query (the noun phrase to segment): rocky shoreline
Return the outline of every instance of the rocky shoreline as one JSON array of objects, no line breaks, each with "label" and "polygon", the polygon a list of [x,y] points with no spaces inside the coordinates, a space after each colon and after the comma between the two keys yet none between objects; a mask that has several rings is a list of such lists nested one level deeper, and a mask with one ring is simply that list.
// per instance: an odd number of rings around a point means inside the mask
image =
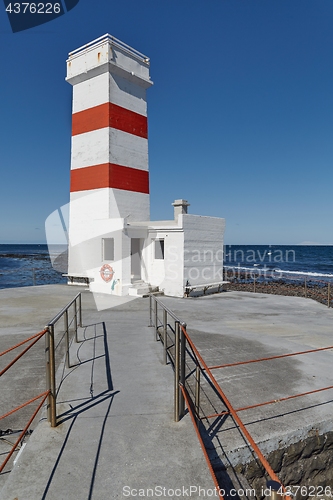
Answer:
[{"label": "rocky shoreline", "polygon": [[333,290],[329,283],[321,281],[309,280],[310,281],[302,280],[296,281],[296,279],[279,278],[275,280],[272,278],[268,280],[250,280],[244,275],[240,274],[240,276],[229,278],[226,274],[225,280],[229,282],[225,285],[225,289],[231,291],[241,291],[263,293],[288,296],[294,296],[310,298],[328,306],[333,307]]}]

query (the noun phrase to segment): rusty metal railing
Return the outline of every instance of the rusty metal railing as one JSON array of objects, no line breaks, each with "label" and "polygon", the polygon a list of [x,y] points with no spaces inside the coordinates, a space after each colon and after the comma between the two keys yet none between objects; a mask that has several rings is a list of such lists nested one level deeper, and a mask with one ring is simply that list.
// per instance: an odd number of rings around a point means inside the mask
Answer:
[{"label": "rusty metal railing", "polygon": [[63,335],[66,345],[65,349],[66,363],[67,369],[73,366],[70,360],[70,336],[72,330],[74,333],[74,337],[75,342],[81,342],[78,338],[78,327],[82,326],[82,311],[81,292],[54,317],[42,331],[35,334],[0,353],[0,357],[26,344],[29,344],[0,371],[0,377],[3,375],[43,337],[45,336],[46,376],[46,390],[40,394],[21,404],[11,410],[0,416],[0,420],[2,420],[34,402],[40,400],[34,412],[9,452],[0,467],[0,473],[2,472],[21,441],[22,441],[33,421],[47,399],[47,412],[48,420],[53,428],[57,425],[56,399],[57,395],[56,390],[56,373],[55,354],[56,350],[55,341],[55,328],[60,319],[64,318],[64,328]]},{"label": "rusty metal railing", "polygon": [[[289,357],[315,353],[328,350],[333,350],[333,346],[329,346],[325,347],[319,348],[296,352],[288,353],[266,357],[224,364],[220,365],[210,366],[208,370],[212,370],[256,363]],[[300,397],[306,396],[333,389],[333,385],[325,387],[291,395],[263,402],[258,403],[244,407],[242,407],[235,409],[236,412],[240,412],[246,410],[260,407],[281,402]],[[204,419],[214,418],[225,415],[230,413],[229,411],[225,411],[217,414],[209,415],[205,415]]]},{"label": "rusty metal railing", "polygon": [[1,416],[0,419],[2,419],[6,417],[33,402],[41,398],[42,399],[29,420],[25,427],[21,432],[15,443],[13,444],[12,448],[3,462],[0,467],[0,473],[1,473],[10,459],[19,444],[24,437],[28,430],[31,424],[37,415],[49,394],[49,390],[39,395],[23,404],[11,411]]},{"label": "rusty metal railing", "polygon": [[[16,441],[12,446],[7,456],[0,466],[0,473],[2,472],[21,441],[22,441],[30,426],[49,394],[49,389],[40,394],[0,416],[0,421],[41,398],[42,398],[26,426],[20,433]],[[0,353],[0,357],[26,344],[28,344],[21,352],[0,371],[0,377],[3,375],[25,354],[47,333],[46,327],[44,330],[32,336],[4,351]]]},{"label": "rusty metal railing", "polygon": [[185,408],[185,402],[183,394],[180,388],[185,382],[185,345],[184,338],[181,334],[181,325],[186,327],[186,323],[181,323],[180,319],[157,298],[153,295],[149,295],[149,326],[154,328],[154,340],[162,340],[163,348],[163,360],[166,365],[168,358],[173,365],[175,373],[174,386],[174,419],[177,423],[184,414]]},{"label": "rusty metal railing", "polygon": [[[202,438],[199,429],[200,416],[199,411],[200,407],[201,373],[226,407],[228,411],[215,415],[230,414],[243,436],[263,466],[271,481],[279,482],[287,500],[291,499],[284,487],[244,424],[238,414],[239,409],[235,409],[213,375],[212,370],[220,366],[209,367],[206,363],[187,332],[187,324],[183,322],[154,295],[150,295],[149,310],[150,326],[154,328],[154,338],[162,342],[164,351],[164,363],[169,359],[174,368],[174,421],[179,421],[185,414],[185,402],[191,417],[213,480],[220,498],[222,497],[220,488]],[[194,387],[190,392],[188,388],[187,379],[190,374],[194,377]],[[188,376],[185,369],[190,366],[189,374]]]},{"label": "rusty metal railing", "polygon": [[[281,484],[283,490],[285,490],[279,479],[258,446],[255,442],[250,433],[242,421],[237,412],[218,383],[213,375],[211,370],[205,362],[184,327],[182,327],[182,330],[187,342],[195,357],[197,368],[200,372],[204,372],[208,375],[209,379],[217,393],[218,393],[223,403],[228,409],[227,413],[231,415],[246,440],[260,461],[271,480],[276,481]],[[200,379],[196,378],[197,382],[196,397],[198,399],[195,403],[196,408],[199,408],[200,388]],[[291,498],[286,494],[287,499],[291,500]],[[199,419],[199,415],[197,412],[197,416]]]},{"label": "rusty metal railing", "polygon": [[[81,293],[78,293],[71,302],[68,303],[46,326],[45,348],[46,356],[46,380],[48,392],[48,404],[47,406],[48,420],[54,428],[57,424],[56,401],[57,394],[56,391],[56,379],[55,356],[55,328],[57,323],[63,318],[64,322],[64,334],[66,345],[66,365],[68,369],[73,366],[70,361],[70,327],[74,324],[74,340],[76,343],[80,342],[78,338],[78,327],[82,327],[82,304]],[[72,319],[70,319],[70,309],[73,309]]]}]

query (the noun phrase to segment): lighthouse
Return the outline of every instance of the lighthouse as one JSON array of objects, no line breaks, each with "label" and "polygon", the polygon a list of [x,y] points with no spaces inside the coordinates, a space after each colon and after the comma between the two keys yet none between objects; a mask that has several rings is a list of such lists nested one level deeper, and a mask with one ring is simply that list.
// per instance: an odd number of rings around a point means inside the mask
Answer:
[{"label": "lighthouse", "polygon": [[116,261],[116,269],[112,269],[116,284],[125,283],[128,287],[131,281],[129,268],[126,277],[126,265],[131,253],[131,243],[129,238],[121,234],[125,222],[150,220],[148,153],[147,90],[152,84],[149,74],[149,58],[108,34],[70,53],[67,62],[67,80],[73,87],[71,169],[70,185],[69,262],[69,275],[84,278],[88,271],[93,275],[103,262]]},{"label": "lighthouse", "polygon": [[192,215],[187,213],[189,203],[184,198],[174,201],[174,219],[152,222],[150,215],[148,152],[147,90],[151,87],[149,58],[111,35],[107,34],[68,54],[66,81],[73,86],[70,185],[68,283],[89,285],[90,291],[118,295],[142,295],[150,291],[158,289],[166,294],[182,297],[189,283],[196,288],[222,283],[223,238],[225,222],[222,218]]}]

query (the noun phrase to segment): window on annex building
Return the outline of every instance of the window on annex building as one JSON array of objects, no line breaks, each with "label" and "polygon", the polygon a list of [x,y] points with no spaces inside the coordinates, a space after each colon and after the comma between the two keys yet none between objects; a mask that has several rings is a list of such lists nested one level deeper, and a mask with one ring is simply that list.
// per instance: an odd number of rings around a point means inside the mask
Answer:
[{"label": "window on annex building", "polygon": [[102,257],[103,261],[114,261],[114,238],[103,238],[102,241]]},{"label": "window on annex building", "polygon": [[164,239],[158,239],[156,240],[155,241],[155,259],[158,259],[163,260],[164,258]]}]

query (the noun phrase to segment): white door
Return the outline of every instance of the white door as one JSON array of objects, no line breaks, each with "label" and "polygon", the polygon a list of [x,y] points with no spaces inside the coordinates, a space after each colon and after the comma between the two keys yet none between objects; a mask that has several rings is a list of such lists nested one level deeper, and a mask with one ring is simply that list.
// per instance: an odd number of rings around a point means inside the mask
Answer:
[{"label": "white door", "polygon": [[132,281],[141,279],[141,264],[142,240],[138,238],[131,238],[131,277]]}]

